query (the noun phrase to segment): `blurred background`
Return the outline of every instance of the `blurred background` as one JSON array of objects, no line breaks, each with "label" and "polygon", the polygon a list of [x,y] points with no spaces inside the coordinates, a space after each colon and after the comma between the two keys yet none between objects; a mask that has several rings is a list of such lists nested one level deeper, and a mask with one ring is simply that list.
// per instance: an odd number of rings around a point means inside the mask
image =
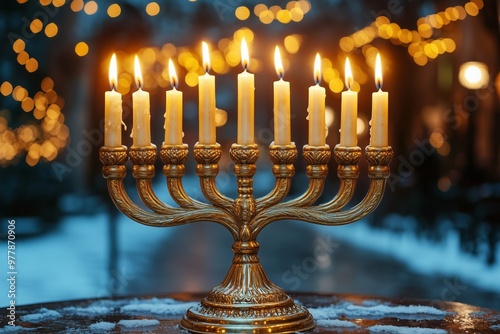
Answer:
[{"label": "blurred background", "polygon": [[[198,224],[172,229],[157,229],[136,224],[117,211],[109,199],[97,154],[103,140],[104,91],[109,90],[108,69],[111,53],[116,52],[118,60],[118,91],[124,95],[124,145],[131,146],[131,94],[136,88],[133,77],[133,56],[138,54],[142,62],[145,90],[151,93],[153,143],[160,147],[164,134],[165,91],[171,89],[167,63],[172,57],[179,76],[179,88],[184,94],[184,141],[192,147],[198,137],[197,78],[202,73],[201,40],[210,43],[212,72],[216,76],[218,119],[217,139],[226,153],[236,137],[236,75],[241,72],[240,43],[244,36],[249,44],[251,58],[248,70],[256,74],[256,142],[261,147],[255,191],[258,196],[268,193],[274,182],[266,149],[273,139],[272,84],[277,79],[273,58],[275,45],[280,45],[287,81],[291,81],[292,115],[292,138],[300,149],[307,141],[307,88],[314,84],[313,64],[316,51],[322,55],[322,85],[327,89],[328,143],[332,147],[339,142],[340,94],[345,89],[343,68],[346,56],[350,57],[355,82],[352,89],[359,91],[358,140],[361,147],[368,145],[371,93],[375,91],[374,66],[377,51],[383,56],[384,91],[389,91],[389,141],[395,152],[385,197],[378,209],[365,220],[345,227],[326,228],[298,222],[279,222],[264,230],[260,237],[262,262],[272,281],[288,291],[314,291],[379,295],[394,298],[411,297],[442,301],[459,301],[500,310],[500,135],[499,128],[500,67],[499,1],[323,0],[274,1],[206,0],[147,1],[11,0],[0,3],[0,205],[1,259],[6,259],[7,221],[16,220],[17,304],[26,304],[82,298],[188,291],[206,291],[222,280],[231,261],[231,235],[215,224]],[[218,184],[226,195],[235,196],[236,184],[228,154],[223,154]],[[189,195],[203,201],[191,154],[184,183]],[[308,186],[300,156],[290,197],[298,196]],[[362,161],[360,180],[353,203],[359,201],[367,190],[366,164]],[[158,173],[154,184],[159,197],[171,204],[162,173]],[[333,171],[321,200],[330,200],[339,185]],[[131,175],[126,179],[130,195],[138,201]],[[7,305],[7,292],[0,293],[0,304]]]}]

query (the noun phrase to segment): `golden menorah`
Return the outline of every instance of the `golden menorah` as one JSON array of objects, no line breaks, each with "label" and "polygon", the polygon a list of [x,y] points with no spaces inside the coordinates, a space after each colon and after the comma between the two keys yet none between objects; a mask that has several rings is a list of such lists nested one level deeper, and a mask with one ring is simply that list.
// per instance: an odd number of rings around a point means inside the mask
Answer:
[{"label": "golden menorah", "polygon": [[[341,211],[352,198],[359,173],[358,163],[362,155],[362,148],[336,146],[332,152],[338,165],[337,172],[340,182],[338,193],[327,203],[315,204],[322,193],[328,173],[328,163],[331,157],[330,146],[304,146],[302,155],[307,165],[306,172],[309,182],[307,190],[297,198],[286,200],[295,171],[294,164],[298,154],[295,145],[270,145],[269,152],[276,181],[273,189],[261,198],[253,198],[253,177],[256,172],[256,162],[259,156],[259,150],[257,144],[245,145],[233,144],[229,152],[234,165],[234,172],[237,178],[238,196],[234,200],[219,192],[216,182],[222,152],[219,144],[204,145],[197,143],[194,147],[194,157],[197,163],[196,170],[204,196],[209,203],[201,202],[190,197],[183,187],[182,181],[189,152],[188,145],[163,145],[159,153],[164,164],[163,170],[170,195],[179,207],[168,206],[156,196],[152,187],[152,180],[155,174],[154,164],[157,158],[157,146],[132,146],[127,155],[127,147],[101,147],[100,158],[103,164],[103,175],[107,182],[109,193],[117,208],[131,219],[148,226],[167,227],[210,221],[220,224],[230,231],[234,239],[232,248],[234,255],[232,265],[222,283],[212,289],[199,305],[188,310],[181,321],[180,328],[199,333],[213,332],[220,333],[268,333],[273,332],[288,333],[312,329],[316,325],[306,307],[296,304],[284,291],[269,280],[260,263],[257,254],[259,245],[256,239],[260,231],[270,223],[280,220],[296,220],[330,226],[349,224],[363,218],[376,208],[383,196],[386,181],[390,174],[389,165],[393,155],[392,147],[366,147],[365,154],[369,167],[370,187],[361,203]],[[133,203],[127,194],[123,182],[127,172],[125,164],[129,157],[133,165],[132,175],[135,179],[140,198],[151,211],[143,209]]]}]

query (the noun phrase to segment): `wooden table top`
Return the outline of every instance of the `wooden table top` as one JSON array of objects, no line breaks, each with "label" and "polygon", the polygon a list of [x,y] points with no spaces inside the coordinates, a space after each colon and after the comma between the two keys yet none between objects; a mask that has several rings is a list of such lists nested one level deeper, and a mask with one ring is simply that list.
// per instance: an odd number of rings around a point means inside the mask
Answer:
[{"label": "wooden table top", "polygon": [[[418,333],[424,334],[443,333],[500,333],[500,311],[486,309],[460,303],[422,300],[398,300],[376,297],[353,295],[303,293],[290,295],[309,309],[316,321],[317,327],[312,333]],[[159,296],[122,297],[69,301],[21,306],[17,306],[15,312],[15,329],[9,326],[9,311],[2,307],[2,318],[0,322],[0,332],[17,332],[50,333],[181,333],[179,326],[180,319],[187,309],[202,298],[204,294],[179,293]]]}]

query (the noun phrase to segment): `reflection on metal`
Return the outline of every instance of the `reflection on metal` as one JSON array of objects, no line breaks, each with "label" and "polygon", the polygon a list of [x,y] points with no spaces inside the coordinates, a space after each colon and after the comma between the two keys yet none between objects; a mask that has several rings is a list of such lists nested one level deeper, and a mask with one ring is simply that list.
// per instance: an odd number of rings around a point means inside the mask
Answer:
[{"label": "reflection on metal", "polygon": [[[377,148],[367,146],[365,154],[369,165],[368,174],[371,179],[370,187],[364,199],[358,204],[345,211],[340,211],[352,198],[359,173],[358,163],[362,154],[360,147],[346,147],[336,146],[333,153],[338,164],[337,173],[340,179],[338,194],[331,201],[318,205],[313,205],[322,193],[327,175],[331,151],[328,145],[319,147],[304,146],[303,157],[307,165],[306,171],[309,182],[308,189],[298,198],[283,201],[289,192],[294,171],[294,163],[298,154],[295,145],[271,145],[269,150],[276,182],[273,191],[261,198],[253,198],[253,179],[259,154],[258,145],[231,145],[230,156],[235,165],[234,170],[238,180],[238,197],[233,200],[220,193],[215,182],[219,168],[218,163],[221,157],[221,145],[195,145],[194,154],[197,165],[196,169],[204,195],[211,204],[199,202],[191,198],[184,190],[182,180],[185,170],[184,164],[188,155],[188,145],[164,145],[160,152],[169,192],[179,207],[173,207],[165,204],[154,194],[151,183],[154,174],[157,151],[154,145],[142,147],[132,146],[127,154],[126,146],[115,148],[101,147],[100,158],[104,165],[103,175],[107,182],[110,195],[118,209],[131,219],[148,226],[167,227],[203,221],[213,221],[226,227],[234,237],[233,251],[235,255],[228,273],[223,282],[211,290],[198,306],[189,309],[182,319],[181,327],[196,333],[216,332],[269,333],[273,332],[290,333],[312,329],[315,325],[313,318],[306,308],[297,304],[280,288],[270,282],[261,265],[257,253],[259,246],[255,238],[266,225],[279,220],[297,220],[329,226],[349,224],[363,218],[376,208],[383,195],[386,181],[390,174],[388,165],[393,155],[391,147]],[[125,165],[129,157],[133,165],[132,175],[136,180],[138,191],[142,201],[151,211],[145,210],[134,204],[125,191],[123,180],[127,172]]]},{"label": "reflection on metal", "polygon": [[488,68],[486,64],[479,62],[474,62],[470,61],[472,62],[467,62],[461,65],[459,71],[459,81],[465,88],[470,89],[479,89],[484,88],[488,85],[489,81],[489,77]]}]

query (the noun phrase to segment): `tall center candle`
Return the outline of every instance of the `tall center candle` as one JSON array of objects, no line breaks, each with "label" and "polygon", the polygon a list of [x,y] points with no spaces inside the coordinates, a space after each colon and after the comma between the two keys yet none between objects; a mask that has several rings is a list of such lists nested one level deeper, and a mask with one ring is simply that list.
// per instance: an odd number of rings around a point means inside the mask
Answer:
[{"label": "tall center candle", "polygon": [[375,77],[375,81],[378,91],[372,94],[372,108],[371,131],[370,145],[374,147],[384,147],[388,146],[388,92],[382,91],[382,84],[383,84],[381,63],[380,54],[377,54],[376,58]]},{"label": "tall center candle", "polygon": [[202,43],[203,65],[205,69],[205,74],[200,76],[199,77],[199,144],[211,145],[216,143],[216,132],[215,115],[216,111],[215,88],[215,78],[213,75],[209,75],[210,67],[210,57],[207,43],[203,42]]},{"label": "tall center candle", "polygon": [[311,146],[325,146],[326,140],[325,101],[326,95],[325,88],[320,86],[319,84],[321,80],[321,59],[318,53],[316,55],[314,69],[314,75],[315,85],[308,88],[309,89],[308,118],[309,122],[308,133],[308,144]]},{"label": "tall center candle", "polygon": [[237,143],[241,145],[249,145],[254,143],[254,89],[255,91],[254,82],[254,75],[246,71],[249,63],[249,56],[248,47],[245,39],[243,38],[241,42],[241,58],[244,71],[238,75],[238,120]]},{"label": "tall center candle", "polygon": [[290,112],[290,83],[283,80],[284,72],[279,47],[276,45],[275,54],[275,65],[279,80],[274,82],[274,145],[291,145]]},{"label": "tall center candle", "polygon": [[349,59],[346,57],[345,70],[345,82],[348,89],[347,91],[342,92],[341,111],[341,123],[340,146],[350,147],[357,146],[357,111],[358,93],[350,90],[353,82],[353,77]]},{"label": "tall center candle", "polygon": [[105,99],[104,142],[104,146],[109,147],[120,147],[122,144],[121,134],[122,114],[122,95],[115,90],[117,86],[117,68],[116,55],[113,54],[110,62],[109,71],[109,79],[111,91],[105,91]]},{"label": "tall center candle", "polygon": [[138,90],[132,94],[133,104],[133,130],[132,128],[133,145],[140,146],[147,146],[151,145],[150,124],[150,102],[149,93],[142,90],[143,84],[143,80],[140,63],[137,55],[136,54],[134,63],[135,67],[135,78]]},{"label": "tall center candle", "polygon": [[174,145],[178,145],[182,144],[182,139],[183,135],[182,130],[182,112],[183,102],[182,104],[183,93],[177,90],[178,81],[174,66],[171,59],[169,59],[169,72],[172,89],[166,92],[166,108],[164,130],[165,128],[165,135],[164,144]]}]

